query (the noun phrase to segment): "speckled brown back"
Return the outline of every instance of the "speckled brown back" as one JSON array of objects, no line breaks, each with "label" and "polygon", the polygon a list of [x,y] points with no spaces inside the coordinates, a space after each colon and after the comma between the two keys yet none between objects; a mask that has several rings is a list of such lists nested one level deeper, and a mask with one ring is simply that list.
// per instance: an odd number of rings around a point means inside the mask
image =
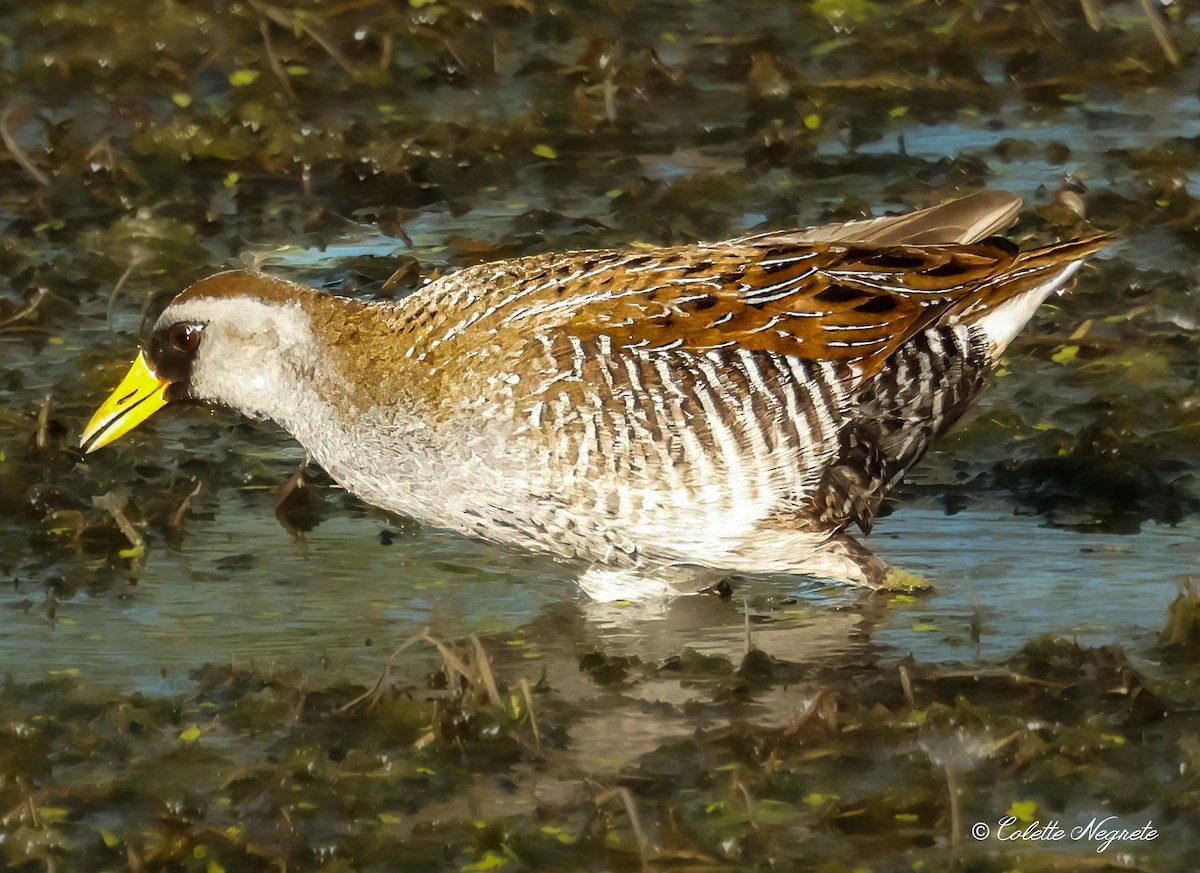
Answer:
[{"label": "speckled brown back", "polygon": [[305,309],[332,362],[353,381],[356,408],[391,402],[413,390],[446,403],[477,392],[496,374],[521,377],[546,369],[546,350],[557,360],[573,340],[648,356],[663,351],[745,350],[850,365],[865,379],[875,373],[908,338],[939,319],[974,316],[1043,282],[1045,276],[1107,244],[1100,236],[1022,254],[1004,241],[949,246],[891,246],[876,248],[842,243],[791,245],[751,243],[543,255],[469,268],[430,285],[398,305],[376,305],[335,297],[260,273],[228,272],[211,277],[183,292],[176,301],[241,294]]},{"label": "speckled brown back", "polygon": [[[606,347],[648,355],[674,349],[696,352],[730,348],[853,365],[865,379],[874,373],[908,338],[939,319],[980,317],[987,309],[1031,289],[1064,266],[1106,245],[1106,238],[1096,237],[1025,253],[1002,241],[960,246],[870,248],[847,244],[776,246],[739,245],[667,248],[640,252],[589,252],[539,256],[466,269],[420,292],[403,306],[406,323],[394,340],[397,355],[412,348],[438,372],[451,371],[466,381],[508,367],[520,373],[522,355],[537,355],[536,336],[553,343],[605,341]],[[482,356],[483,368],[476,372],[472,363]]]}]

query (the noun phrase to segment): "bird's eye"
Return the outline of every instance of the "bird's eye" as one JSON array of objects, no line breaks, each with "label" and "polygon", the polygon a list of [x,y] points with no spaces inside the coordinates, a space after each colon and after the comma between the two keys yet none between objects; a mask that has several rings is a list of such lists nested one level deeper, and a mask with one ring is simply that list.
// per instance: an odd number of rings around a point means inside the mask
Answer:
[{"label": "bird's eye", "polygon": [[195,352],[199,345],[201,330],[198,326],[185,323],[176,323],[170,328],[169,335],[172,346],[179,352],[189,355]]}]

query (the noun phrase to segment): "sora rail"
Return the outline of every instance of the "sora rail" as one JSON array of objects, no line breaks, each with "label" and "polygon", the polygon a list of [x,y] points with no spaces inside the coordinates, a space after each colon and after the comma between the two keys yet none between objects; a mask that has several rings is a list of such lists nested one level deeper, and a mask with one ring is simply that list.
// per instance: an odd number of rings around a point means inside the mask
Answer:
[{"label": "sora rail", "polygon": [[170,302],[129,374],[87,425],[82,444],[91,452],[129,431],[165,404],[184,399],[220,404],[282,425],[342,485],[369,503],[493,542],[535,549],[581,563],[584,590],[601,599],[701,590],[729,572],[821,572],[853,582],[878,585],[884,570],[845,533],[851,525],[868,532],[882,499],[973,402],[1001,354],[1047,296],[1062,289],[1086,257],[1109,242],[1099,235],[1023,252],[994,234],[1013,223],[1022,202],[1010,193],[987,192],[907,215],[687,246],[546,254],[473,266],[432,282],[399,302],[364,302],[332,296],[259,272],[225,272],[197,282]]}]

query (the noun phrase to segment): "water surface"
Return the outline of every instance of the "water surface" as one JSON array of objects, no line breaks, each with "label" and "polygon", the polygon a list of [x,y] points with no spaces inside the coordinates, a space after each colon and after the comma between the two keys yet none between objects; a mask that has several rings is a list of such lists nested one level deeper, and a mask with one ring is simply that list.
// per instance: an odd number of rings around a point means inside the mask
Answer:
[{"label": "water surface", "polygon": [[[1127,869],[1195,869],[1196,663],[1200,661],[1200,605],[1177,593],[1200,568],[1200,297],[1195,290],[1200,241],[1200,67],[1183,3],[1165,13],[1181,64],[1166,55],[1140,3],[1107,4],[1094,30],[1074,0],[1013,4],[497,2],[155,4],[100,1],[6,5],[0,12],[0,79],[5,87],[0,187],[0,673],[0,866],[17,870],[397,870],[600,869],[1052,871],[1108,863]],[[982,188],[1009,189],[1027,199],[1015,236],[1023,245],[1082,233],[1082,220],[1054,198],[1067,173],[1086,184],[1087,219],[1119,239],[1083,272],[1073,292],[1045,304],[1007,356],[990,392],[909,478],[869,540],[886,560],[931,584],[926,592],[872,594],[808,578],[740,578],[731,600],[697,596],[654,605],[592,605],[573,586],[577,568],[467,540],[362,506],[315,472],[296,535],[275,518],[275,497],[303,454],[277,427],[195,409],[164,412],[116,445],[84,458],[76,438],[168,298],[191,281],[228,266],[253,265],[355,297],[403,296],[429,277],[479,261],[554,250],[691,242],[917,208]],[[1078,825],[1100,811],[1163,825],[1158,841],[1111,846],[972,841],[968,826],[1008,813]],[[96,499],[116,493],[147,548],[140,555]],[[378,697],[352,702],[382,676]]]}]

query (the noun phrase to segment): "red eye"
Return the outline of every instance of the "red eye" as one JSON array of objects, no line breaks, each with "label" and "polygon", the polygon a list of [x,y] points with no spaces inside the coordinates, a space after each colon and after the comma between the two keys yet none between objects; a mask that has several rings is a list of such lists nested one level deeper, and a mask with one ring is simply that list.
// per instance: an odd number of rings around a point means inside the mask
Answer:
[{"label": "red eye", "polygon": [[194,325],[183,323],[177,323],[170,328],[169,336],[172,346],[179,352],[190,355],[197,350],[200,340],[201,329]]}]

